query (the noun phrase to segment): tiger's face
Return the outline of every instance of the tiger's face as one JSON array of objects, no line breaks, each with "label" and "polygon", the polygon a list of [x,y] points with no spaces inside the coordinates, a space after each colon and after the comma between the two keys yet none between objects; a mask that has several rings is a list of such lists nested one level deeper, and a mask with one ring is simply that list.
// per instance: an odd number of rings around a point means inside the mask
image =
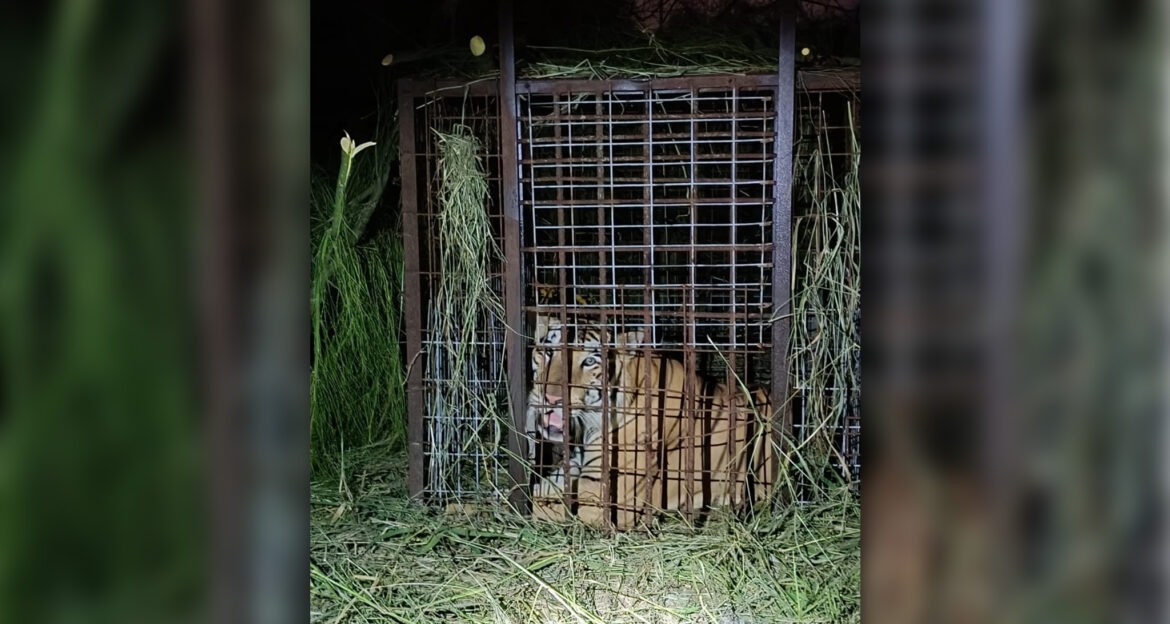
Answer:
[{"label": "tiger's face", "polygon": [[[544,439],[561,442],[572,418],[566,418],[566,407],[573,416],[581,416],[580,412],[600,407],[604,373],[601,363],[601,332],[592,327],[571,327],[563,325],[558,318],[538,315],[531,365],[533,382],[529,397],[529,409],[536,411],[536,423]],[[568,384],[569,399],[567,407],[564,394]]]},{"label": "tiger's face", "polygon": [[[602,347],[606,334],[601,328],[590,326],[566,327],[555,317],[538,316],[532,359],[533,385],[529,398],[529,409],[537,408],[536,422],[543,437],[558,442],[564,439],[564,433],[569,423],[575,423],[587,430],[600,429],[600,409],[603,403],[601,393],[629,355],[624,348],[632,340],[641,341],[642,331],[619,335],[618,350],[610,350],[608,360],[603,366]],[[564,397],[566,384],[569,391],[569,407],[572,418],[566,419]]]}]

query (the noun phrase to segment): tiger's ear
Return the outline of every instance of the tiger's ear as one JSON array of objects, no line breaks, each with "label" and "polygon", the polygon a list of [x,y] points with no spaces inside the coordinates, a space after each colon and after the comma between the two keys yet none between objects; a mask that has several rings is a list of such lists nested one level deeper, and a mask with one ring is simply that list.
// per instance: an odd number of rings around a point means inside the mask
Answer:
[{"label": "tiger's ear", "polygon": [[547,332],[550,322],[550,317],[546,315],[537,314],[535,320],[535,326],[536,330],[535,333],[538,337],[543,335]]},{"label": "tiger's ear", "polygon": [[561,343],[562,325],[559,318],[551,316],[538,314],[536,318],[536,330],[534,336],[536,342],[543,344],[559,345]]},{"label": "tiger's ear", "polygon": [[627,332],[619,333],[616,338],[616,346],[621,349],[631,349],[643,346],[645,343],[645,330],[633,330]]}]

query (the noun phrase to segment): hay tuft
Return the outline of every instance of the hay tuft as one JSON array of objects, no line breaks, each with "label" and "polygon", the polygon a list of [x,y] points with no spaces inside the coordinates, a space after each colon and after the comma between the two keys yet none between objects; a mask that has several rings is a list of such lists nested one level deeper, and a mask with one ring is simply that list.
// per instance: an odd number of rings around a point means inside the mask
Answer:
[{"label": "hay tuft", "polygon": [[794,257],[790,362],[795,386],[802,394],[803,428],[797,433],[801,462],[795,467],[808,491],[803,496],[815,496],[824,485],[854,479],[839,446],[846,414],[857,411],[860,385],[859,357],[860,353],[860,150],[852,106],[846,108],[849,145],[831,145],[823,121],[804,129],[795,159],[793,239]]},{"label": "hay tuft", "polygon": [[[469,127],[459,124],[447,132],[435,131],[439,153],[439,238],[441,279],[434,299],[430,303],[431,345],[428,357],[437,384],[430,413],[430,448],[445,450],[431,455],[428,479],[431,488],[442,494],[459,494],[465,482],[484,484],[483,474],[499,474],[506,470],[499,457],[504,447],[508,410],[505,393],[484,392],[485,384],[502,383],[505,367],[497,367],[500,379],[491,379],[491,354],[483,353],[480,332],[505,315],[489,270],[502,259],[488,214],[489,186],[482,158],[483,146]],[[471,465],[464,459],[468,457],[476,458]],[[465,480],[462,471],[472,471]]]}]

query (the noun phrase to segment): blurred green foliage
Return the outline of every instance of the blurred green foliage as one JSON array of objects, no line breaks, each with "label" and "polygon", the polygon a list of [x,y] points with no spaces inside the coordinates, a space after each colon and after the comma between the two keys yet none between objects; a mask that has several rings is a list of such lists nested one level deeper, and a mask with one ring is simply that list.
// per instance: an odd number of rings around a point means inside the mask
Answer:
[{"label": "blurred green foliage", "polygon": [[48,12],[47,35],[40,37],[31,29],[0,39],[0,56],[23,58],[19,96],[6,102],[5,152],[0,159],[0,315],[0,622],[117,621],[158,618],[190,610],[198,596],[202,521],[196,455],[198,437],[193,417],[191,299],[186,287],[190,269],[187,158],[172,118],[177,100],[153,97],[158,81],[167,79],[167,43],[177,16],[170,3],[66,0]]}]

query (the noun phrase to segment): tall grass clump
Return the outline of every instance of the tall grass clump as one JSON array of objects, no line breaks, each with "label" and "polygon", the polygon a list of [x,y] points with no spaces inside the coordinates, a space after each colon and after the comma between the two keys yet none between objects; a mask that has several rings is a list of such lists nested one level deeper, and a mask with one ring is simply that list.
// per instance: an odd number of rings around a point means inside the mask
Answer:
[{"label": "tall grass clump", "polygon": [[[314,180],[311,199],[314,218],[313,247],[311,273],[311,318],[312,362],[310,380],[312,466],[314,471],[331,470],[345,446],[362,446],[388,440],[393,447],[402,447],[405,439],[405,370],[401,351],[403,260],[401,237],[393,230],[365,231],[373,211],[380,203],[395,156],[394,128],[382,123],[381,141],[355,146],[348,136],[342,139],[341,165],[335,183],[319,177]],[[356,156],[370,146],[376,149],[359,167]]]},{"label": "tall grass clump", "polygon": [[[439,235],[441,279],[429,309],[432,338],[428,357],[435,379],[442,379],[431,399],[431,446],[448,451],[431,457],[429,482],[442,490],[459,490],[460,471],[470,467],[458,464],[458,457],[476,456],[495,463],[504,436],[499,415],[507,413],[501,395],[484,391],[484,384],[503,380],[484,377],[503,374],[502,354],[485,353],[477,344],[484,341],[477,334],[503,318],[503,304],[492,284],[490,268],[502,259],[488,215],[489,185],[482,157],[483,145],[468,126],[457,124],[447,132],[435,131],[439,155]],[[498,465],[474,466],[492,473],[499,469]]]},{"label": "tall grass clump", "polygon": [[848,464],[839,447],[846,415],[856,409],[860,385],[858,361],[860,346],[860,194],[859,175],[860,151],[852,105],[848,105],[845,112],[849,129],[849,145],[831,145],[823,121],[807,124],[795,157],[796,171],[794,180],[796,213],[793,224],[794,269],[791,338],[791,367],[795,387],[801,394],[803,425],[797,436],[796,470],[800,481],[814,492],[843,480],[849,482]]}]

